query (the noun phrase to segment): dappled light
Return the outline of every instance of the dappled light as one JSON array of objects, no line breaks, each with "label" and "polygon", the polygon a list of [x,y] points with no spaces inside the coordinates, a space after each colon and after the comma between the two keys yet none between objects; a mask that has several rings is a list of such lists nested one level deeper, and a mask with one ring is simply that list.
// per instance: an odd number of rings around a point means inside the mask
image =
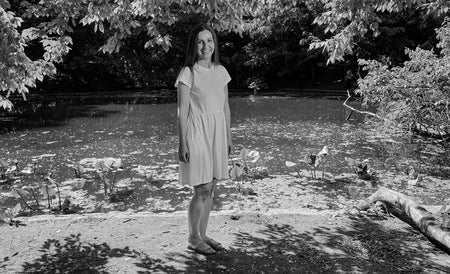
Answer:
[{"label": "dappled light", "polygon": [[[258,231],[235,233],[233,242],[230,248],[225,252],[205,258],[194,254],[176,253],[167,254],[167,258],[186,264],[186,272],[208,271],[219,271],[235,273],[258,273],[270,270],[275,273],[317,273],[360,272],[383,273],[412,272],[421,271],[425,266],[429,271],[446,272],[448,265],[424,254],[439,254],[438,250],[432,247],[421,244],[423,236],[411,229],[391,229],[369,219],[356,218],[345,227],[328,227],[324,224],[305,232],[299,232],[290,225],[271,222]],[[256,222],[259,218],[246,218],[246,222]],[[262,222],[265,218],[260,218]]]},{"label": "dappled light", "polygon": [[450,273],[450,30],[450,2],[442,0],[369,1],[347,0],[305,1],[212,0],[120,1],[10,1],[0,1],[0,272],[14,273]]},{"label": "dappled light", "polygon": [[[232,125],[235,150],[230,162],[231,173],[234,164],[239,164],[245,173],[237,180],[220,182],[216,193],[214,210],[259,210],[280,209],[337,210],[353,205],[359,199],[368,196],[381,186],[391,187],[412,196],[426,204],[438,204],[450,194],[449,186],[445,178],[450,172],[446,164],[450,156],[444,147],[420,139],[402,143],[396,140],[377,138],[356,114],[351,121],[345,121],[346,111],[339,100],[306,98],[274,98],[256,97],[252,99],[236,98],[230,100],[234,119]],[[178,184],[177,144],[175,110],[175,104],[159,105],[112,105],[81,107],[82,115],[68,115],[62,125],[50,129],[30,128],[4,134],[5,171],[8,177],[17,178],[2,184],[0,194],[0,204],[13,208],[21,199],[19,195],[12,196],[9,191],[39,184],[52,171],[50,195],[43,195],[48,198],[57,194],[56,186],[60,187],[61,204],[66,197],[70,203],[67,212],[107,212],[112,210],[133,211],[172,212],[186,210],[192,190]],[[22,204],[23,211],[37,206],[32,194],[34,190],[29,188],[25,199],[29,206]],[[121,163],[110,170],[99,163],[108,159],[115,159]],[[58,199],[38,202],[41,207],[58,207]],[[311,165],[311,159],[304,160],[305,155],[319,155],[323,159]],[[245,161],[238,160],[245,156]]]},{"label": "dappled light", "polygon": [[24,272],[43,273],[59,272],[61,271],[69,273],[102,273],[106,271],[108,262],[115,259],[133,259],[138,261],[137,265],[142,267],[146,270],[169,272],[174,271],[173,268],[164,266],[160,260],[153,260],[144,254],[135,250],[131,250],[129,247],[117,248],[111,247],[106,243],[99,244],[86,242],[80,239],[81,234],[72,234],[62,240],[52,239],[47,239],[40,249],[41,257],[33,259],[24,263],[22,267]]}]

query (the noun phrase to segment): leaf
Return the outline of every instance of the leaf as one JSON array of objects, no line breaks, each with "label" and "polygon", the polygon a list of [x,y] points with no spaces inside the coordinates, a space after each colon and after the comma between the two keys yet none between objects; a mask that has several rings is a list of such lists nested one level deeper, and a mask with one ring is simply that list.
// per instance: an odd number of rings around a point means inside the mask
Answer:
[{"label": "leaf", "polygon": [[110,171],[112,166],[106,164],[102,162],[101,165],[102,170],[107,172]]},{"label": "leaf", "polygon": [[7,174],[11,173],[15,173],[17,171],[17,167],[16,166],[12,166],[8,168],[5,173]]},{"label": "leaf", "polygon": [[346,160],[349,166],[354,167],[358,166],[359,163],[360,162],[356,160],[351,158],[345,157],[344,159]]},{"label": "leaf", "polygon": [[318,157],[317,156],[317,155],[310,154],[309,156],[309,160],[308,164],[311,165],[316,166],[316,162]]},{"label": "leaf", "polygon": [[300,161],[305,163],[307,164],[310,164],[310,159],[309,154],[305,154],[302,160]]},{"label": "leaf", "polygon": [[313,163],[314,167],[318,167],[322,161],[322,157],[320,156],[315,155],[311,155],[312,159],[313,157],[314,159]]},{"label": "leaf", "polygon": [[122,167],[122,162],[120,158],[116,159],[115,158],[113,162],[110,166],[117,169]]},{"label": "leaf", "polygon": [[17,203],[15,207],[10,210],[10,214],[11,218],[12,218],[18,215],[18,214],[22,208],[20,203]]},{"label": "leaf", "polygon": [[249,162],[255,163],[259,160],[260,156],[260,153],[257,151],[253,150],[249,152],[247,156],[252,159],[249,160],[251,161]]},{"label": "leaf", "polygon": [[230,177],[233,179],[235,179],[241,176],[243,172],[243,170],[239,165],[235,163],[230,172]]},{"label": "leaf", "polygon": [[26,197],[30,194],[27,191],[19,188],[12,188],[11,192],[12,196],[16,197],[17,198]]},{"label": "leaf", "polygon": [[0,96],[0,108],[2,108],[8,111],[11,111],[13,106],[12,102],[10,100],[6,99],[5,99]]},{"label": "leaf", "polygon": [[1,159],[0,160],[0,166],[3,167],[8,167],[8,164],[5,160]]},{"label": "leaf", "polygon": [[6,212],[7,210],[0,209],[0,225],[2,222],[6,222],[7,214]]},{"label": "leaf", "polygon": [[323,156],[321,155],[325,156],[327,155],[329,151],[327,146],[324,146],[321,151],[316,155],[321,156]]},{"label": "leaf", "polygon": [[46,199],[47,197],[47,199],[55,195],[56,194],[56,190],[52,187],[47,185],[48,184],[45,184],[41,185],[41,192]]},{"label": "leaf", "polygon": [[48,176],[44,178],[46,179],[45,180],[51,183],[52,184],[57,184],[56,181]]},{"label": "leaf", "polygon": [[101,170],[96,170],[97,175],[98,175],[101,180],[104,180],[105,176],[103,171]]},{"label": "leaf", "polygon": [[98,28],[103,34],[104,32],[104,26],[102,22],[100,22],[98,26]]},{"label": "leaf", "polygon": [[116,168],[116,169],[121,167],[122,165],[121,159],[119,158],[108,158],[103,161],[103,162],[106,167],[107,167],[106,171],[109,171],[110,168]]},{"label": "leaf", "polygon": [[285,161],[285,165],[288,167],[292,167],[297,165],[298,164],[293,162],[287,161]]},{"label": "leaf", "polygon": [[242,148],[240,153],[239,158],[243,160],[241,161],[245,161],[243,162],[247,161],[247,157],[249,152],[247,148]]},{"label": "leaf", "polygon": [[27,40],[33,40],[37,38],[38,38],[38,29],[37,29],[33,27],[29,27],[31,28],[24,29],[22,32],[21,36]]},{"label": "leaf", "polygon": [[109,171],[110,169],[111,168],[102,161],[98,161],[95,165],[95,166],[98,172],[99,171]]},{"label": "leaf", "polygon": [[33,174],[33,167],[29,165],[26,166],[28,167],[25,167],[22,171],[21,169],[20,173],[25,174]]},{"label": "leaf", "polygon": [[99,169],[101,172],[102,168],[102,162],[101,161],[97,161],[95,164],[95,168],[98,172]]},{"label": "leaf", "polygon": [[74,167],[78,172],[80,174],[85,172],[85,168],[79,163],[76,163],[74,166]]},{"label": "leaf", "polygon": [[53,168],[49,170],[47,174],[48,176],[47,177],[51,178],[56,172],[56,168]]},{"label": "leaf", "polygon": [[139,175],[145,177],[146,173],[144,167],[145,166],[139,165],[138,166],[136,170]]},{"label": "leaf", "polygon": [[144,174],[146,175],[145,176],[146,180],[148,180],[152,181],[153,175],[153,173],[152,172],[148,172]]},{"label": "leaf", "polygon": [[150,40],[149,40],[144,44],[144,48],[146,49],[150,47],[153,47],[155,45],[155,41],[152,39]]},{"label": "leaf", "polygon": [[437,213],[437,214],[439,218],[441,214],[445,214],[445,213],[450,211],[450,207],[449,206],[448,210],[446,210],[448,205],[449,205],[450,201],[450,199],[448,202],[447,200],[439,210]]},{"label": "leaf", "polygon": [[361,163],[356,166],[357,170],[357,174],[359,175],[362,175],[367,174],[368,166],[366,165],[364,165]]}]

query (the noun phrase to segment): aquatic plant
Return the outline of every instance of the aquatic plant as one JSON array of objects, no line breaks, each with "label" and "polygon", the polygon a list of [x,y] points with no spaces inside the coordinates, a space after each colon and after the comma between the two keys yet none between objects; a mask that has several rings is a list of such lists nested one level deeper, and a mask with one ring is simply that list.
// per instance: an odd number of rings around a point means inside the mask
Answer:
[{"label": "aquatic plant", "polygon": [[[45,176],[45,181],[50,183],[56,186],[56,191],[52,188],[48,188],[49,186],[48,184],[44,184],[47,186],[47,193],[46,194],[47,199],[52,196],[56,194],[57,194],[59,205],[59,211],[62,211],[63,208],[61,202],[61,197],[59,184],[49,176],[47,176],[46,178]],[[49,194],[48,190],[51,190],[53,195],[50,195],[50,192]]]},{"label": "aquatic plant", "polygon": [[21,199],[21,200],[29,209],[34,210],[34,208],[29,205],[26,199],[26,198],[29,194],[26,190],[19,188],[13,187],[11,190],[11,195],[14,197]]},{"label": "aquatic plant", "polygon": [[[49,171],[45,172],[39,169],[38,159],[32,159],[32,162],[27,164],[23,169],[19,171],[19,161],[15,159],[9,163],[3,160],[1,164],[6,171],[4,173],[4,177],[8,180],[12,181],[14,179],[13,185],[15,186],[11,188],[11,195],[16,198],[20,199],[21,202],[26,205],[27,208],[33,211],[41,209],[40,200],[42,195],[47,201],[49,210],[51,207],[51,201],[57,193],[59,200],[59,208],[61,211],[61,202],[59,184],[51,178],[56,172],[55,168],[50,168]],[[34,205],[29,202],[30,197],[35,203]],[[45,176],[42,181],[41,176]],[[56,185],[57,190],[53,189]]]},{"label": "aquatic plant", "polygon": [[74,169],[75,177],[77,178],[81,178],[81,174],[85,172],[85,170],[83,166],[79,163],[77,162],[72,165],[73,171]]},{"label": "aquatic plant", "polygon": [[269,88],[268,87],[268,85],[265,81],[263,77],[254,76],[247,80],[248,85],[248,89],[249,88],[253,90],[253,94],[256,95],[260,90]]},{"label": "aquatic plant", "polygon": [[[18,203],[12,208],[8,208],[4,210],[0,211],[0,224],[8,222],[11,225],[15,224],[13,218],[17,216],[20,212],[22,208],[20,203]],[[6,220],[10,219],[9,220],[9,221]]]},{"label": "aquatic plant", "polygon": [[146,181],[150,183],[153,181],[153,172],[151,168],[151,167],[148,166],[138,165],[137,168],[134,168],[130,170],[135,172],[137,172],[136,173],[144,178],[145,178]]},{"label": "aquatic plant", "polygon": [[[312,168],[311,173],[311,175],[313,179],[317,179],[316,174],[316,168],[318,168],[321,164],[322,166],[322,180],[324,177],[324,165],[323,163],[326,156],[328,155],[329,151],[328,146],[324,146],[317,154],[312,154],[308,153],[304,155],[303,159],[300,160],[300,162],[306,164],[310,167]],[[298,165],[297,163],[289,161],[285,161],[285,165],[290,168]],[[300,177],[300,173],[298,169],[296,169],[296,171],[299,177]]]},{"label": "aquatic plant", "polygon": [[34,184],[30,186],[25,186],[24,189],[25,190],[29,192],[35,201],[36,203],[36,207],[39,208],[40,206],[38,198],[38,195],[39,191],[37,189],[41,188],[39,184]]},{"label": "aquatic plant", "polygon": [[251,179],[253,182],[257,176],[258,178],[258,172],[264,172],[256,169],[257,164],[261,157],[259,152],[255,150],[249,150],[246,148],[242,148],[238,157],[231,159],[231,164],[232,166],[230,170],[230,178],[234,180],[238,179],[239,180]]},{"label": "aquatic plant", "polygon": [[51,203],[52,197],[54,197],[56,193],[55,189],[50,185],[46,183],[43,183],[40,188],[41,190],[42,195],[47,199],[48,205],[49,210],[51,207]]},{"label": "aquatic plant", "polygon": [[122,171],[121,167],[122,167],[121,159],[108,158],[104,160],[97,161],[95,165],[96,171],[97,174],[104,187],[104,191],[105,197],[108,193],[108,188],[110,193],[114,192],[114,188],[116,183],[117,175],[118,171]]},{"label": "aquatic plant", "polygon": [[369,180],[373,178],[373,175],[369,173],[368,165],[367,164],[368,160],[366,159],[362,161],[356,159],[348,158],[350,157],[345,157],[345,159],[348,164],[352,169],[355,174],[361,179],[365,180]]},{"label": "aquatic plant", "polygon": [[6,160],[0,159],[0,177],[1,179],[5,179],[6,177],[6,171],[7,171],[9,166],[8,162],[4,161]]},{"label": "aquatic plant", "polygon": [[263,178],[268,176],[267,171],[265,168],[258,169],[257,165],[260,161],[261,157],[259,152],[255,150],[250,150],[246,148],[242,148],[238,157],[231,159],[232,165],[230,172],[230,178],[235,181],[235,186],[237,193],[247,196],[248,195],[258,195],[251,187],[247,187],[244,185],[244,181],[248,181],[253,182],[259,178]]}]

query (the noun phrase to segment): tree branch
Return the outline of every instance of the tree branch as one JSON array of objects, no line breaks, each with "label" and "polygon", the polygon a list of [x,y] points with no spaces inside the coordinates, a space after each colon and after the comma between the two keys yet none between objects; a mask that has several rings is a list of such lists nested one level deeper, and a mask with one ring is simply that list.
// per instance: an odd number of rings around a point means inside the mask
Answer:
[{"label": "tree branch", "polygon": [[348,96],[347,98],[344,102],[343,105],[351,110],[361,114],[369,115],[373,117],[375,117],[380,120],[386,120],[374,113],[367,111],[362,111],[352,107],[347,104],[348,100],[352,97],[351,96],[348,90],[347,91]]}]

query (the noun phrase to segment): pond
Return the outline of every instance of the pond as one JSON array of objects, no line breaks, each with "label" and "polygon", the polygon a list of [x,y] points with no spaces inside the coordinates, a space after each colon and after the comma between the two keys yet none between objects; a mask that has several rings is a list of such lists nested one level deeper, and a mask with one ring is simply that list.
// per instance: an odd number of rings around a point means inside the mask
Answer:
[{"label": "pond", "polygon": [[[244,206],[250,209],[254,205],[276,208],[310,207],[322,203],[319,209],[333,209],[343,205],[345,200],[354,200],[369,195],[381,185],[390,186],[413,196],[425,204],[439,204],[450,195],[449,182],[450,173],[448,148],[418,138],[400,142],[396,140],[382,138],[363,123],[363,117],[354,113],[347,122],[348,111],[338,99],[251,96],[253,97],[230,99],[235,157],[243,147],[260,152],[261,158],[259,165],[267,170],[268,178],[242,184],[256,191],[256,195],[244,195],[237,190],[234,182],[223,182],[218,186],[216,210],[234,209]],[[0,156],[7,161],[17,160],[21,169],[35,161],[38,166],[38,173],[19,176],[13,181],[0,185],[0,206],[9,207],[20,201],[10,193],[12,185],[18,187],[32,183],[42,183],[44,174],[51,170],[55,170],[53,178],[62,185],[62,195],[81,207],[83,212],[106,212],[110,210],[129,210],[136,211],[171,212],[187,209],[192,190],[177,183],[177,136],[176,103],[154,105],[122,104],[71,106],[58,110],[58,119],[20,128],[1,134]],[[72,162],[91,161],[107,157],[120,158],[124,169],[117,177],[117,188],[123,190],[130,190],[129,195],[113,202],[105,198],[102,186],[94,173],[85,174],[81,185],[76,183],[74,171],[70,166]],[[299,164],[299,173],[285,165],[286,161],[299,163],[306,153],[317,154],[324,146],[328,146],[329,152],[324,163],[325,179],[311,180],[310,171],[306,165]],[[345,158],[365,160],[371,170],[382,180],[368,182],[352,180],[352,171]],[[406,173],[413,167],[418,173],[427,175],[427,183],[418,189],[409,187]],[[132,170],[142,165],[152,171],[152,180],[147,180]],[[284,196],[283,202],[273,201],[272,205],[267,205],[267,200],[276,200]],[[292,192],[296,192],[296,197],[291,197]],[[301,200],[303,205],[294,205]],[[311,203],[305,202],[312,196]]]}]

